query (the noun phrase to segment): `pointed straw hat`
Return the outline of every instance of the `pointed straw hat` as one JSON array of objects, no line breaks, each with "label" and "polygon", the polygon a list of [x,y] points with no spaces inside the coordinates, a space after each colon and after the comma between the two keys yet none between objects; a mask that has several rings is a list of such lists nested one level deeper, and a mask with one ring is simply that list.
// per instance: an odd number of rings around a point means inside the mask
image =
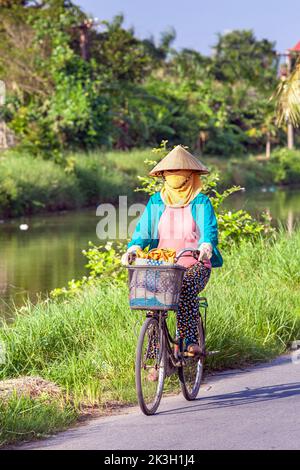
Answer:
[{"label": "pointed straw hat", "polygon": [[192,170],[200,174],[208,174],[209,170],[195,157],[186,150],[180,145],[177,145],[174,149],[167,154],[149,173],[150,176],[161,176],[163,171],[168,170]]}]

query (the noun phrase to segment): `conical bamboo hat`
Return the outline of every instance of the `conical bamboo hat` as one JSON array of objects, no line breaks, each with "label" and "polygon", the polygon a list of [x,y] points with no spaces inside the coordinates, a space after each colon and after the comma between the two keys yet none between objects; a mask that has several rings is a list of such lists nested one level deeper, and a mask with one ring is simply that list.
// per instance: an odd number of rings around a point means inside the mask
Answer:
[{"label": "conical bamboo hat", "polygon": [[186,150],[180,145],[177,145],[174,149],[167,154],[149,173],[150,176],[160,176],[164,170],[181,170],[179,169],[188,170],[192,170],[200,174],[208,174],[209,170],[195,157]]}]

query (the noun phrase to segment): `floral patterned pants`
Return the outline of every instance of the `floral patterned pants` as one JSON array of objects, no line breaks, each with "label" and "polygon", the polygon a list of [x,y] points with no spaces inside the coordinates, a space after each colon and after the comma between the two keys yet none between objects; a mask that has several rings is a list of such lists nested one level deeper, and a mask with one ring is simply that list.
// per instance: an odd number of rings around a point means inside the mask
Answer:
[{"label": "floral patterned pants", "polygon": [[[177,312],[177,329],[176,336],[185,340],[186,347],[190,344],[197,343],[198,339],[198,324],[197,320],[199,315],[199,300],[198,295],[205,287],[210,277],[211,269],[205,266],[201,263],[197,263],[186,269],[184,274]],[[158,339],[156,336],[157,332],[150,334],[149,341],[149,350],[147,356],[149,358],[153,358],[157,357],[158,349]]]},{"label": "floral patterned pants", "polygon": [[197,263],[186,269],[184,274],[177,315],[177,336],[185,340],[187,346],[193,343],[197,343],[198,338],[197,321],[199,314],[199,300],[198,295],[205,287],[210,277],[211,269],[205,266],[201,263]]}]

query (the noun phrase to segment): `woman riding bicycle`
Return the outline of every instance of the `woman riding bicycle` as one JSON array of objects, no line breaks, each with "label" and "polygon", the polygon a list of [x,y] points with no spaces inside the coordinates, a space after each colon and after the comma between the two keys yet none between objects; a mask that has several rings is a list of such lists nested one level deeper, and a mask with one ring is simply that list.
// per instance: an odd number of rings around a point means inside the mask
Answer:
[{"label": "woman riding bicycle", "polygon": [[[201,184],[200,175],[209,173],[208,169],[198,160],[180,145],[178,145],[150,171],[149,175],[163,178],[164,185],[161,191],[152,195],[138,223],[126,253],[122,257],[122,264],[128,264],[129,254],[134,252],[139,248],[160,248],[175,249],[176,253],[185,248],[198,249],[200,253],[197,261],[191,254],[179,259],[177,264],[182,264],[187,268],[184,275],[179,301],[177,315],[177,336],[185,340],[185,344],[187,351],[193,354],[200,354],[200,348],[197,342],[197,320],[199,313],[199,304],[198,295],[205,287],[210,277],[212,267],[220,267],[223,263],[222,257],[217,247],[218,241],[218,229],[215,213],[209,198],[201,192]],[[157,371],[153,371],[152,381],[156,379]]]}]

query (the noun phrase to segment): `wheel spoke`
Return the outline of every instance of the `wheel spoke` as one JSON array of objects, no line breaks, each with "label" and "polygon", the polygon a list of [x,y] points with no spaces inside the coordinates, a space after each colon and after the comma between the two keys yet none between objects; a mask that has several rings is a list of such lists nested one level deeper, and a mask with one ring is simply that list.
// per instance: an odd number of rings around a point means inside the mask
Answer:
[{"label": "wheel spoke", "polygon": [[[164,347],[163,334],[159,327],[158,321],[155,319],[147,319],[142,328],[138,344],[136,370],[136,382],[139,401],[142,411],[146,414],[153,414],[156,410],[159,404],[161,397],[163,388],[165,373]],[[156,374],[158,380],[154,380]]]},{"label": "wheel spoke", "polygon": [[[184,353],[184,362],[182,366],[179,370],[179,376],[182,390],[183,394],[187,400],[191,400],[195,399],[198,393],[200,386],[202,378],[204,365],[204,354],[193,356],[189,353]],[[201,351],[205,351],[205,343],[204,332],[201,317],[199,317],[198,330],[198,343],[201,349]]]}]

